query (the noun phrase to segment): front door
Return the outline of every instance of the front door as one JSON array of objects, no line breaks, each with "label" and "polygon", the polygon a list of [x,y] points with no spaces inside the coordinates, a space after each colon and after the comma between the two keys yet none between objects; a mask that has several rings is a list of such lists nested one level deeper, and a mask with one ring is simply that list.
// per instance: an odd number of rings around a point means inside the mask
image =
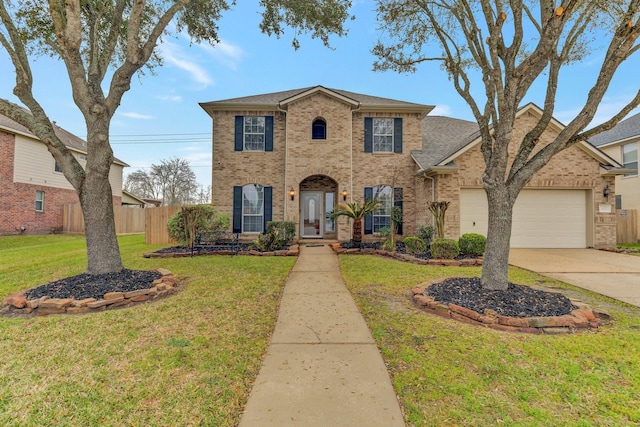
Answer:
[{"label": "front door", "polygon": [[302,207],[301,236],[304,238],[322,238],[324,229],[323,200],[323,192],[319,191],[305,191],[301,193],[301,201]]}]

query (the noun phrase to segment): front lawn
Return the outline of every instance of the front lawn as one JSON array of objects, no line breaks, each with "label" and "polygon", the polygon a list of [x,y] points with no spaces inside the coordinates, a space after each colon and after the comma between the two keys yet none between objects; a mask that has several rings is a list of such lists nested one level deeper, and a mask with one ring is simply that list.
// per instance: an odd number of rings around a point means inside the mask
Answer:
[{"label": "front lawn", "polygon": [[[186,289],[170,298],[132,308],[83,315],[38,317],[29,319],[0,317],[0,426],[232,426],[237,424],[273,330],[280,293],[286,276],[295,262],[295,257],[251,257],[205,256],[190,258],[144,259],[141,254],[160,247],[144,245],[144,236],[134,235],[119,238],[125,268],[133,269],[167,268],[187,283]],[[53,280],[81,273],[86,267],[84,236],[49,235],[45,236],[0,236],[0,298]]]},{"label": "front lawn", "polygon": [[588,331],[570,335],[529,335],[500,332],[437,317],[416,310],[409,298],[411,288],[431,279],[452,276],[480,276],[480,267],[426,267],[373,256],[340,256],[343,277],[367,321],[391,374],[393,383],[403,408],[407,424],[411,426],[496,426],[627,426],[640,424],[640,309],[516,268],[511,269],[510,282],[559,288],[569,297],[578,297],[588,304],[608,310],[614,320],[593,333]]}]

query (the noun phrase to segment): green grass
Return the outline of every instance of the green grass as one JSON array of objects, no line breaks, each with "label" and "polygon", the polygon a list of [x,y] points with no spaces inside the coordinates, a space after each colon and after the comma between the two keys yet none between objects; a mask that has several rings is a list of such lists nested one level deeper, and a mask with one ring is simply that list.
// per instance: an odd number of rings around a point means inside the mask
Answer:
[{"label": "green grass", "polygon": [[[232,426],[237,424],[259,367],[274,326],[279,298],[284,281],[296,258],[290,257],[250,257],[208,256],[168,259],[144,259],[141,254],[158,247],[144,245],[144,236],[134,235],[119,238],[125,268],[138,269],[168,268],[187,284],[185,290],[167,299],[133,308],[75,316],[54,316],[30,318],[0,318],[0,426]],[[62,277],[82,273],[86,267],[84,236],[57,235],[0,237],[0,298]]]},{"label": "green grass", "polygon": [[343,277],[367,321],[391,374],[393,383],[404,410],[406,423],[411,426],[625,426],[640,425],[640,309],[516,268],[510,269],[510,281],[520,283],[551,288],[608,310],[614,320],[596,331],[560,336],[505,333],[445,319],[416,310],[409,298],[410,288],[432,279],[453,276],[480,276],[480,267],[444,268],[414,265],[372,256],[340,256]]},{"label": "green grass", "polygon": [[[236,426],[273,330],[282,285],[296,258],[206,256],[190,258],[146,259],[140,255],[158,247],[145,245],[143,235],[120,237],[123,261],[128,269],[168,268],[184,281],[187,289],[169,298],[136,308],[101,312],[88,315],[0,319],[0,426]],[[609,311],[614,320],[594,332],[557,336],[540,336],[503,333],[436,317],[416,310],[409,298],[410,288],[437,277],[480,275],[480,269],[420,266],[372,256],[340,256],[342,273],[371,329],[389,369],[409,426],[557,426],[628,426],[640,424],[640,309],[517,268],[511,269],[510,281],[555,289]],[[83,272],[87,264],[83,236],[56,235],[0,237],[0,297],[59,278]]]}]

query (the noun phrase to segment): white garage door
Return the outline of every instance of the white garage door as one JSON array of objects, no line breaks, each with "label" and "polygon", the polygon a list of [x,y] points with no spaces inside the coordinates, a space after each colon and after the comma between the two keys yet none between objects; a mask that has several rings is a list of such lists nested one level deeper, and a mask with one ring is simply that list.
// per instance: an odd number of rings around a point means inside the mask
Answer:
[{"label": "white garage door", "polygon": [[[586,192],[582,190],[522,190],[515,204],[511,241],[511,247],[518,248],[586,248]],[[460,196],[460,204],[461,234],[472,233],[487,234],[487,206],[486,193],[481,189],[461,189]]]}]

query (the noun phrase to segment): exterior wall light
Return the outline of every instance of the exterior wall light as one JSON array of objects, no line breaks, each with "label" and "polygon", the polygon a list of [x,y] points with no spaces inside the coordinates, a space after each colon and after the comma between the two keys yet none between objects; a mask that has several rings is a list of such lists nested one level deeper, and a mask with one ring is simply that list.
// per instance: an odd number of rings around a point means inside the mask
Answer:
[{"label": "exterior wall light", "polygon": [[604,189],[603,192],[603,196],[604,196],[607,201],[610,193],[609,185],[607,184]]},{"label": "exterior wall light", "polygon": [[346,201],[347,199],[347,193],[348,195],[346,188],[343,188],[342,193],[341,192],[343,199],[343,201]]},{"label": "exterior wall light", "polygon": [[293,201],[294,200],[295,192],[293,188],[294,187],[290,187],[288,194],[289,194],[291,201]]}]

